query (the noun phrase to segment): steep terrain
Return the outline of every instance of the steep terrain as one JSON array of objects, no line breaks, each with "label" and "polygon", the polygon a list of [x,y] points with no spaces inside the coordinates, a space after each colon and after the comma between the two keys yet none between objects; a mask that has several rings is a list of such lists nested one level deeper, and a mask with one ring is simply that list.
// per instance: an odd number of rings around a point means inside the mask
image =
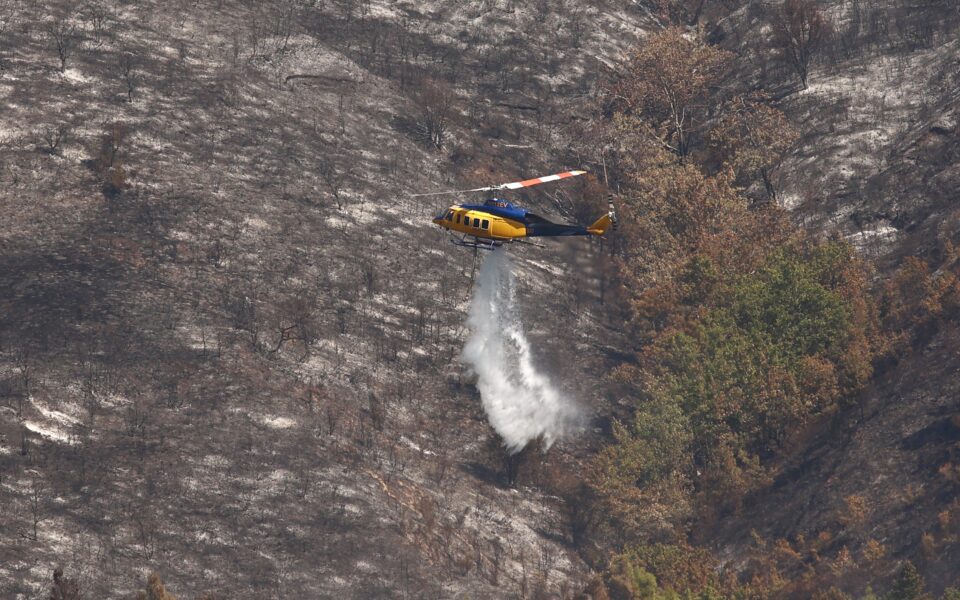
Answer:
[{"label": "steep terrain", "polygon": [[937,239],[957,241],[954,208],[960,172],[957,138],[960,89],[957,66],[960,61],[960,14],[955,3],[944,1],[917,3],[894,0],[866,2],[840,0],[820,2],[831,26],[831,35],[817,48],[807,87],[802,90],[797,74],[785,61],[776,59],[781,53],[773,38],[771,23],[780,18],[778,4],[750,3],[719,22],[711,35],[720,45],[738,52],[738,66],[734,86],[764,88],[781,100],[778,105],[803,132],[801,143],[784,162],[777,178],[781,202],[796,213],[806,227],[839,233],[872,255],[931,252]]},{"label": "steep terrain", "polygon": [[[785,159],[777,181],[781,201],[807,229],[845,238],[877,262],[875,285],[880,289],[907,255],[922,256],[936,268],[944,259],[944,247],[958,242],[956,199],[960,172],[957,109],[960,104],[958,14],[956,5],[948,2],[822,2],[834,30],[811,69],[808,89],[801,89],[796,74],[787,65],[764,64],[762,57],[776,55],[768,23],[776,17],[776,7],[748,6],[722,21],[712,35],[747,58],[737,82],[752,81],[779,96],[778,105],[802,131],[800,146]],[[780,473],[771,489],[755,495],[739,516],[731,515],[705,536],[725,562],[744,572],[763,570],[742,560],[761,539],[771,547],[761,552],[779,557],[783,569],[797,573],[822,560],[837,561],[835,583],[854,595],[894,575],[900,560],[914,560],[936,592],[957,583],[956,493],[957,427],[957,331],[947,324],[921,340],[908,360],[878,365],[878,376],[856,401],[858,407],[799,437],[793,458],[778,466]],[[799,556],[774,552],[776,541],[782,540]],[[879,544],[882,552],[871,555],[867,544]]]},{"label": "steep terrain", "polygon": [[[958,481],[956,467],[960,438],[960,406],[957,402],[958,374],[958,331],[953,326],[936,335],[920,352],[881,377],[864,393],[859,410],[817,433],[786,465],[772,486],[743,508],[744,515],[725,519],[710,536],[718,542],[720,558],[749,573],[757,567],[742,560],[759,541],[770,546],[771,554],[778,540],[800,555],[778,554],[782,569],[799,571],[812,555],[836,565],[838,586],[855,594],[895,573],[898,560],[913,560],[921,567],[931,589],[937,592],[957,583],[956,565],[960,554],[955,521],[960,514],[956,500]],[[883,549],[879,556],[871,553],[870,544]],[[849,551],[847,562],[839,557]]]},{"label": "steep terrain", "polygon": [[[560,501],[529,486],[538,476],[507,456],[484,419],[473,386],[459,361],[476,257],[451,246],[428,222],[440,202],[412,200],[408,193],[511,178],[558,167],[548,152],[571,110],[590,89],[598,62],[612,60],[637,38],[639,16],[615,7],[545,4],[536,11],[507,3],[259,3],[142,1],[82,5],[5,3],[0,76],[3,201],[0,283],[3,416],[0,425],[2,520],[0,596],[32,598],[42,593],[58,563],[92,596],[121,597],[154,569],[184,598],[207,591],[225,596],[251,589],[270,597],[450,596],[468,588],[474,596],[570,594],[587,570],[571,546]],[[589,407],[597,357],[590,245],[583,241],[520,253],[520,291],[539,362],[564,368],[559,384]],[[447,112],[441,149],[422,134],[424,103]],[[551,213],[554,204],[537,194],[527,200]],[[425,84],[438,89],[439,100],[419,98]],[[559,446],[550,453],[559,466],[569,451]]]}]

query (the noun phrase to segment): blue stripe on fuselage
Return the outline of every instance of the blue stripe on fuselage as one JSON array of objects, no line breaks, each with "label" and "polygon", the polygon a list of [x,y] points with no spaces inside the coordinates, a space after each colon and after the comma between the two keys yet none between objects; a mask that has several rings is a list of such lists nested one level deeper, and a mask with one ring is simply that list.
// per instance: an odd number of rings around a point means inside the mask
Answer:
[{"label": "blue stripe on fuselage", "polygon": [[[493,200],[483,204],[476,204],[460,205],[461,209],[485,212],[493,215],[521,223],[526,227],[527,235],[532,237],[543,236],[567,236],[590,235],[586,228],[578,225],[570,225],[553,223],[524,209],[516,207],[509,203]],[[506,205],[499,207],[498,202]]]},{"label": "blue stripe on fuselage", "polygon": [[527,213],[525,209],[516,208],[511,205],[504,207],[493,206],[485,204],[471,204],[467,205],[461,205],[461,209],[480,211],[504,218],[516,221],[523,221]]}]

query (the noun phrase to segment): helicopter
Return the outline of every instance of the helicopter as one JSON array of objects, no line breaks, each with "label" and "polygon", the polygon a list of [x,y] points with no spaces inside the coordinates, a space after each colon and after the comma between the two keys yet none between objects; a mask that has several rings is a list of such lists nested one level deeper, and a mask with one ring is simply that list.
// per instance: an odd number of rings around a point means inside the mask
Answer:
[{"label": "helicopter", "polygon": [[[616,226],[617,220],[611,194],[608,198],[608,212],[597,219],[589,226],[554,223],[512,203],[496,197],[487,199],[481,204],[455,204],[442,211],[431,221],[453,235],[452,242],[458,246],[476,249],[492,250],[505,244],[514,242],[532,244],[528,239],[534,237],[581,236],[603,236],[611,226]],[[564,172],[515,182],[465,190],[426,193],[413,196],[430,196],[515,190],[587,174],[582,169]]]}]

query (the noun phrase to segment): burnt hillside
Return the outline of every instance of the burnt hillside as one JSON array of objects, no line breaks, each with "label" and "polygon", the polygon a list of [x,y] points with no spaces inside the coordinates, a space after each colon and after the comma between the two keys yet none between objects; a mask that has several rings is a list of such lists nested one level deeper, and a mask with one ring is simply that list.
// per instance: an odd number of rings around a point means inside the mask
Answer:
[{"label": "burnt hillside", "polygon": [[[57,564],[93,598],[129,595],[147,571],[159,571],[177,595],[255,591],[265,597],[337,597],[487,595],[570,594],[588,571],[570,543],[567,510],[535,485],[571,458],[571,449],[555,448],[549,464],[505,468],[506,453],[483,418],[475,392],[458,360],[475,265],[473,254],[454,248],[429,223],[440,202],[410,199],[410,192],[442,190],[456,183],[490,183],[557,167],[550,150],[597,77],[598,64],[612,60],[639,36],[640,15],[611,6],[544,4],[535,11],[497,4],[329,2],[3,3],[0,45],[2,195],[0,492],[4,506],[0,547],[0,596],[31,598],[43,593]],[[541,361],[565,367],[564,387],[594,403],[590,372],[600,357],[592,247],[581,241],[522,253],[522,292]],[[578,196],[574,185],[555,201],[539,193],[524,199],[551,215]],[[440,111],[443,135],[426,135],[426,106]]]},{"label": "burnt hillside", "polygon": [[779,18],[777,4],[750,3],[720,21],[710,35],[722,46],[736,50],[740,59],[733,85],[764,88],[780,100],[778,104],[803,131],[803,139],[777,175],[781,202],[796,213],[807,227],[841,233],[868,253],[878,256],[934,252],[936,240],[957,242],[952,202],[956,197],[958,162],[957,136],[958,76],[960,14],[955,4],[947,1],[919,3],[886,0],[878,2],[836,1],[820,2],[831,29],[814,56],[807,88],[803,88],[795,70],[784,60],[770,25]]}]

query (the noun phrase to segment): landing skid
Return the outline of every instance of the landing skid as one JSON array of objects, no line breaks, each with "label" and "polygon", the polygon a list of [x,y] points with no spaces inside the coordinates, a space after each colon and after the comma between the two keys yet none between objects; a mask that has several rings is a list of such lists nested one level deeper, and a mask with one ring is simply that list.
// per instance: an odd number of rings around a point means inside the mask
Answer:
[{"label": "landing skid", "polygon": [[513,240],[514,244],[515,243],[532,246],[540,248],[545,248],[546,246],[526,240],[522,239]]},{"label": "landing skid", "polygon": [[523,239],[501,240],[493,240],[486,238],[480,238],[470,235],[464,235],[461,237],[451,235],[451,243],[457,246],[461,247],[484,250],[494,250],[502,246],[506,243],[513,244],[520,244],[532,246],[544,249],[544,245],[536,243]]},{"label": "landing skid", "polygon": [[450,240],[454,245],[467,248],[486,250],[493,250],[503,245],[502,241],[489,240],[472,236],[465,235],[461,238],[454,238]]}]

